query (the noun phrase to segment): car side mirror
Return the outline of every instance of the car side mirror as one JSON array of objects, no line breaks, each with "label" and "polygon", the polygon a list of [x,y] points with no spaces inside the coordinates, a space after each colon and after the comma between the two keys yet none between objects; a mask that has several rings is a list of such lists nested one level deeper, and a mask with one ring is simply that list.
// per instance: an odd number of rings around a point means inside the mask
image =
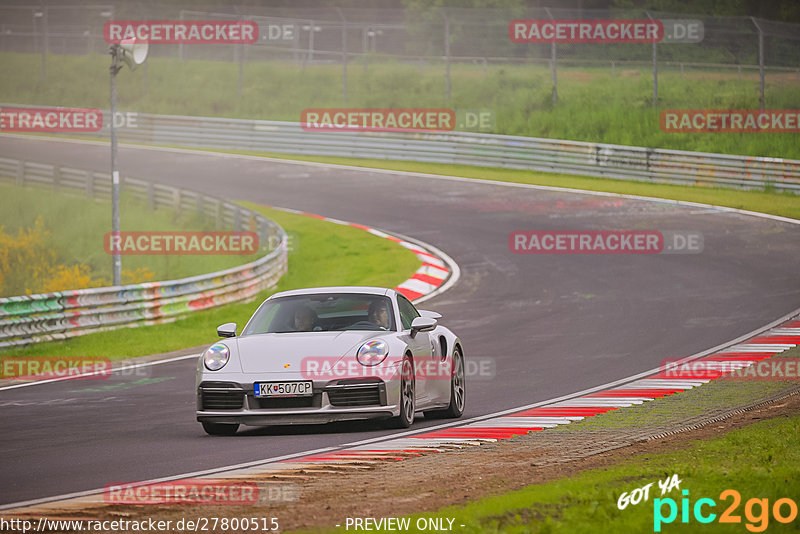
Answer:
[{"label": "car side mirror", "polygon": [[219,337],[228,338],[235,337],[236,335],[237,323],[226,323],[217,327],[217,333]]},{"label": "car side mirror", "polygon": [[443,317],[442,316],[441,314],[437,312],[428,310],[418,310],[418,311],[422,317],[426,317],[435,319],[439,319]]},{"label": "car side mirror", "polygon": [[411,335],[414,336],[418,332],[423,332],[432,330],[437,326],[438,322],[436,319],[429,317],[423,317],[421,316],[413,319],[411,326]]}]

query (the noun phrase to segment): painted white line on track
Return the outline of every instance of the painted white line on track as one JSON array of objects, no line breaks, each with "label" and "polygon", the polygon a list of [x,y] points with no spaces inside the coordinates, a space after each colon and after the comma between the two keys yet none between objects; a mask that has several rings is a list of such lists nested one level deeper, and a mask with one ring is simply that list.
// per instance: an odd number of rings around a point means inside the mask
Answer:
[{"label": "painted white line on track", "polygon": [[[423,440],[416,438],[420,433],[477,423],[501,416],[543,406],[563,406],[572,399],[591,393],[608,389],[633,381],[643,382],[647,376],[662,371],[660,367],[575,393],[556,398],[477,417],[463,421],[457,421],[441,425],[408,431],[400,434],[367,439],[336,447],[331,447],[189,473],[139,482],[146,484],[210,475],[243,468],[262,466],[289,459],[352,448],[363,448],[371,444],[391,444],[421,442],[409,448],[429,448],[434,442],[443,443],[450,447],[460,447],[452,441],[475,443],[482,441],[496,441],[482,438],[460,440],[456,438]],[[800,225],[800,220],[739,209],[692,202],[551,186],[545,186],[421,173],[417,173],[322,163],[316,163],[197,150],[122,144],[127,148],[227,157],[329,168],[333,167],[369,173],[403,175],[490,185],[575,193],[594,196],[604,196],[703,208],[719,212],[736,213]],[[688,362],[718,352],[724,348],[732,352],[731,345],[745,340],[776,326],[798,314],[800,309],[796,309],[783,317],[733,340],[677,361],[677,363]],[[11,504],[0,505],[0,510],[27,506],[101,493],[103,488]],[[435,247],[427,247],[449,260],[454,267],[450,279],[435,291],[416,300],[420,303],[450,288],[458,279],[460,275],[457,264]],[[4,136],[106,146],[107,142],[56,139],[38,136],[24,136],[9,134],[0,134]],[[190,355],[130,367],[160,364],[198,356]],[[7,386],[1,390],[53,382],[61,379]],[[625,402],[622,406],[629,406],[640,402]],[[297,210],[284,209],[296,213],[304,213]],[[738,352],[748,352],[738,347]],[[417,241],[411,238],[405,238],[412,242]],[[596,401],[597,397],[585,400]],[[602,406],[595,403],[594,407]]]},{"label": "painted white line on track", "polygon": [[[135,149],[239,159],[323,168],[328,169],[332,168],[377,174],[395,175],[480,184],[504,187],[511,187],[617,198],[636,200],[700,208],[696,213],[707,213],[712,214],[720,212],[734,213],[779,221],[800,226],[800,220],[781,216],[717,205],[628,194],[606,192],[564,187],[529,184],[417,172],[384,169],[329,163],[312,162],[263,156],[236,154],[203,149],[177,148],[121,143],[121,147]],[[107,147],[108,141],[99,141],[55,138],[55,137],[0,133],[0,137],[4,136],[22,139],[28,139],[92,145]]]},{"label": "painted white line on track", "polygon": [[[107,374],[109,371],[95,371],[68,376],[23,383],[0,387],[0,391],[45,384],[69,380],[74,380],[86,377],[93,376],[100,374]],[[116,372],[168,363],[187,359],[200,357],[202,353],[199,353],[150,362],[146,362],[113,368],[110,372],[112,374]]]}]

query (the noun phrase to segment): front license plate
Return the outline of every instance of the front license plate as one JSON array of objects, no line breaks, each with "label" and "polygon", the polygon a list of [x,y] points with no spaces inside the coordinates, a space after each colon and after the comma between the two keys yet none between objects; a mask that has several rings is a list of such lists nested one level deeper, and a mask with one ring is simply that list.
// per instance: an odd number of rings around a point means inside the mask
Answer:
[{"label": "front license plate", "polygon": [[276,382],[254,383],[254,393],[255,397],[300,397],[313,396],[312,381],[298,381],[294,382]]}]

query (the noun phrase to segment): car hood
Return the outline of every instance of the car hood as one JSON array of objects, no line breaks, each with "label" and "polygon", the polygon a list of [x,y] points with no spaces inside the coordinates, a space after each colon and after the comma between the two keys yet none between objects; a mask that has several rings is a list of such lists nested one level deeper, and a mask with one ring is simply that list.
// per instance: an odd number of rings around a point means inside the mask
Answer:
[{"label": "car hood", "polygon": [[350,331],[322,332],[300,332],[261,334],[242,337],[237,339],[239,356],[243,372],[248,373],[298,373],[309,358],[322,359],[329,363],[334,363],[346,356],[354,356],[358,348],[366,341],[381,337],[380,332],[352,330]]}]

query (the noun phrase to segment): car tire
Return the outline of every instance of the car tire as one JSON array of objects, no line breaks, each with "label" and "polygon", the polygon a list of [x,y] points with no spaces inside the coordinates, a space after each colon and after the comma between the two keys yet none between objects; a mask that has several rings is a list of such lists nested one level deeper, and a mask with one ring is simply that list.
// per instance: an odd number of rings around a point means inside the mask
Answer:
[{"label": "car tire", "polygon": [[415,382],[413,361],[410,355],[406,355],[401,364],[401,374],[399,404],[400,408],[400,415],[389,420],[390,426],[394,428],[408,428],[414,423],[416,405],[415,400]]},{"label": "car tire", "polygon": [[459,347],[455,347],[453,354],[453,372],[451,376],[450,387],[451,391],[450,402],[447,408],[439,410],[424,411],[425,419],[440,418],[458,418],[462,416],[465,408],[466,388],[465,371],[464,360]]},{"label": "car tire", "polygon": [[235,434],[239,428],[239,424],[218,423],[203,421],[202,426],[206,433],[213,436],[231,436]]}]

